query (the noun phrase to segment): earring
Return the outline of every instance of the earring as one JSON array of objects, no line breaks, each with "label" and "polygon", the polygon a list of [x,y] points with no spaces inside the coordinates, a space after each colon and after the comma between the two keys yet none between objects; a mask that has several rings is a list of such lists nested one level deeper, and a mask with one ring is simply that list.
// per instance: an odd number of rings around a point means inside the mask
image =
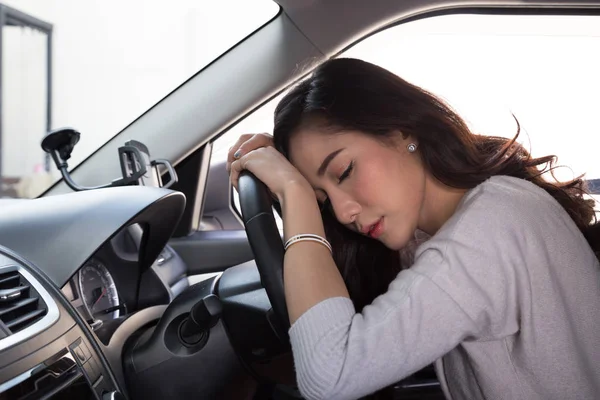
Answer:
[{"label": "earring", "polygon": [[417,144],[413,143],[411,143],[407,145],[407,148],[408,152],[413,153],[417,150]]}]

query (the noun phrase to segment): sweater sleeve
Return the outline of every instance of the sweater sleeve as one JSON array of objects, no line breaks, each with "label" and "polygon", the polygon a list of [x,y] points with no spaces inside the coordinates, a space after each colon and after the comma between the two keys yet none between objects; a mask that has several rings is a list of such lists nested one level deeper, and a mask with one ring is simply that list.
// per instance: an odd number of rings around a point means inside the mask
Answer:
[{"label": "sweater sleeve", "polygon": [[477,326],[453,299],[429,278],[414,271],[405,270],[393,281],[388,291],[363,309],[361,313],[356,313],[351,300],[347,298],[329,298],[312,307],[295,322],[290,331],[299,388],[304,397],[308,399],[356,399],[394,383],[426,366],[452,349],[467,337],[477,335]]},{"label": "sweater sleeve", "polygon": [[290,334],[299,388],[306,399],[356,399],[394,383],[419,370],[441,357],[465,340],[493,340],[518,332],[518,310],[515,304],[513,267],[519,261],[509,255],[522,253],[521,249],[515,248],[520,237],[511,233],[522,226],[520,213],[494,215],[488,203],[472,206],[468,215],[458,215],[418,251],[416,261],[412,268],[402,271],[390,285],[387,292],[357,314],[349,298],[330,298],[314,306],[302,315],[291,327]]}]

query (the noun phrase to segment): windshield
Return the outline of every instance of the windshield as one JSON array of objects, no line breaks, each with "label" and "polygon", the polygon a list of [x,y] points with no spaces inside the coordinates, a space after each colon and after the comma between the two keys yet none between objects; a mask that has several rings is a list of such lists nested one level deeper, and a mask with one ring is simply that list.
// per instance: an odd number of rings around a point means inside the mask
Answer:
[{"label": "windshield", "polygon": [[81,132],[81,139],[69,162],[70,170],[183,82],[276,15],[280,7],[272,0],[238,0],[232,1],[180,0],[168,3],[137,0],[115,3],[98,0],[4,0],[5,12],[12,16],[2,28],[1,59],[2,107],[0,117],[0,197],[36,198],[61,176],[40,147],[41,140],[48,130],[68,126]]}]

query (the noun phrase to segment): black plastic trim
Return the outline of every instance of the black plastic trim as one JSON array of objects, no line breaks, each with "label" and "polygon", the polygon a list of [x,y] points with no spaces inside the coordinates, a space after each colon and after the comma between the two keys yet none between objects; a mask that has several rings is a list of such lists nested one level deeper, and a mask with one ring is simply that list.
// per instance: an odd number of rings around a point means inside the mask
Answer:
[{"label": "black plastic trim", "polygon": [[102,365],[115,388],[121,391],[112,370],[94,336],[86,322],[81,317],[78,312],[74,309],[69,301],[63,296],[61,291],[57,288],[49,277],[40,269],[32,263],[13,251],[1,245],[0,246],[0,252],[15,260],[23,266],[37,279],[38,279],[55,300],[64,308],[69,315],[76,323],[83,333],[97,355],[97,359]]},{"label": "black plastic trim", "polygon": [[169,243],[172,248],[176,251],[186,264],[188,269],[188,275],[193,275],[214,272],[220,272],[231,266],[240,264],[255,259],[244,230],[217,230],[215,231],[199,231],[187,237],[172,239]]},{"label": "black plastic trim", "polygon": [[79,192],[31,200],[0,201],[0,243],[12,249],[35,264],[44,265],[44,271],[56,286],[62,287],[85,262],[105,243],[113,238],[121,229],[130,224],[138,223],[148,225],[148,232],[140,254],[140,268],[142,272],[150,267],[168,240],[180,218],[185,205],[185,196],[181,193],[163,189],[135,186]]}]

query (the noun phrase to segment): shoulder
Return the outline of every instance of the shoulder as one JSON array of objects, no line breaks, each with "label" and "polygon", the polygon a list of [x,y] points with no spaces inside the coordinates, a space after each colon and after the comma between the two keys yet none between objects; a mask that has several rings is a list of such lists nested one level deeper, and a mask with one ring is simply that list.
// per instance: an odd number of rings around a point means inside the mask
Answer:
[{"label": "shoulder", "polygon": [[436,249],[443,254],[469,248],[482,253],[493,254],[530,245],[550,240],[554,241],[575,236],[582,236],[577,227],[567,213],[553,197],[544,190],[531,182],[518,178],[503,176],[497,176],[489,179],[466,193],[454,214],[429,242],[430,246],[423,246],[418,250]]},{"label": "shoulder", "polygon": [[555,224],[561,221],[561,225],[566,223],[577,229],[567,213],[553,197],[543,189],[526,180],[507,176],[494,176],[467,193],[453,216],[442,230],[453,230],[455,234],[466,230],[470,231],[475,227],[488,230],[487,234],[493,236],[495,231],[505,233],[517,229],[521,232],[524,226],[533,228],[540,225]]},{"label": "shoulder", "polygon": [[412,271],[427,278],[451,297],[479,328],[478,338],[500,338],[513,333],[519,328],[514,294],[522,281],[528,276],[528,271],[542,267],[562,248],[565,237],[573,235],[577,229],[574,223],[568,224],[568,216],[552,196],[534,184],[517,178],[498,176],[490,179],[466,193],[454,214],[434,236],[418,250]]},{"label": "shoulder", "polygon": [[565,212],[556,200],[548,193],[543,189],[532,183],[526,180],[507,176],[496,176],[489,179],[467,193],[461,204],[457,210],[457,215],[462,216],[483,211],[487,213],[491,217],[495,217],[490,211],[503,211],[510,212],[510,214],[519,217],[530,218],[532,214],[537,214],[551,211],[556,212]]}]

